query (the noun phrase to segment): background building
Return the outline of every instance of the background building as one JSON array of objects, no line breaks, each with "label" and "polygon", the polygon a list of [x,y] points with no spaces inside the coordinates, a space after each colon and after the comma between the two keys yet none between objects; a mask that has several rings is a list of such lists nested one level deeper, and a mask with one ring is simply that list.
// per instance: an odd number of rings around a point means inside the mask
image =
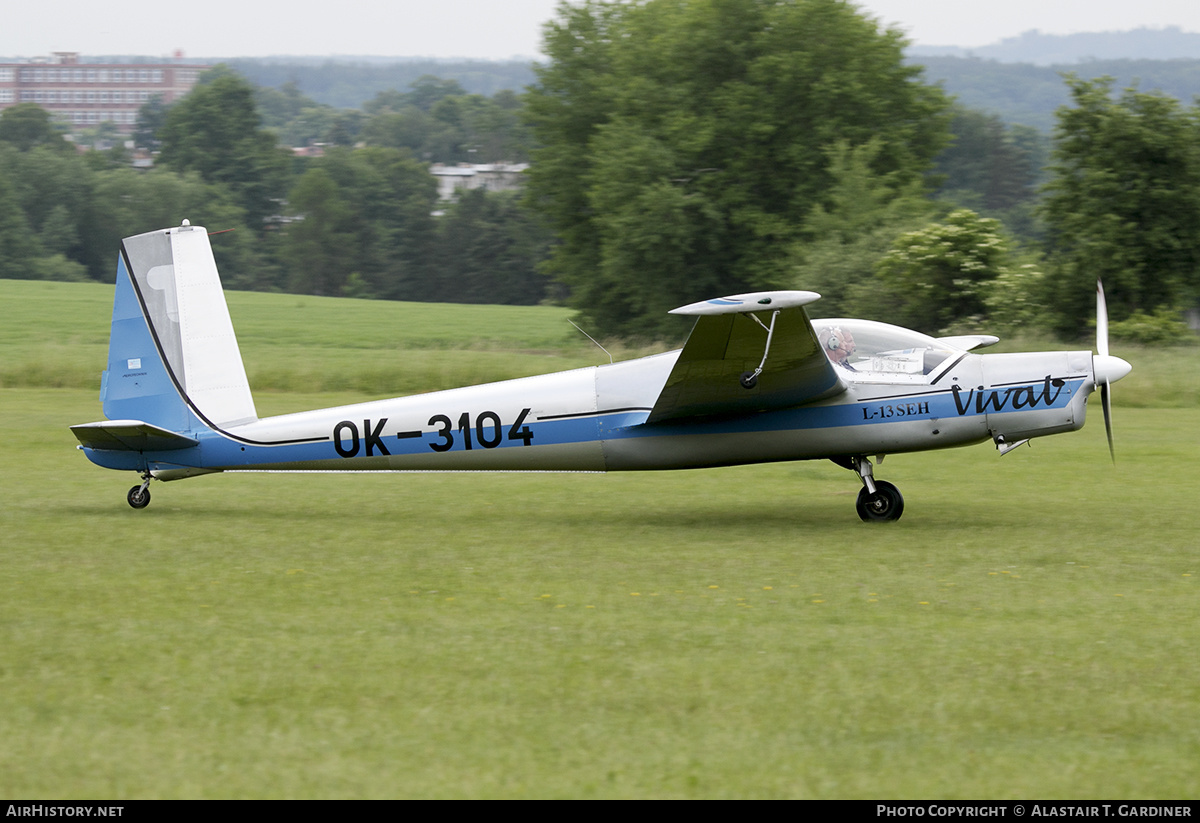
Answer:
[{"label": "background building", "polygon": [[452,166],[436,163],[431,166],[430,171],[437,179],[439,200],[456,200],[459,191],[484,188],[489,191],[513,191],[520,188],[523,180],[522,174],[529,168],[529,163],[513,164],[476,164],[462,163]]},{"label": "background building", "polygon": [[21,103],[35,103],[65,122],[81,128],[111,121],[123,132],[133,131],[139,108],[150,99],[160,96],[165,104],[173,103],[192,89],[200,73],[210,66],[181,63],[80,63],[78,53],[57,51],[51,58],[37,58],[17,63],[0,63],[0,110]]}]

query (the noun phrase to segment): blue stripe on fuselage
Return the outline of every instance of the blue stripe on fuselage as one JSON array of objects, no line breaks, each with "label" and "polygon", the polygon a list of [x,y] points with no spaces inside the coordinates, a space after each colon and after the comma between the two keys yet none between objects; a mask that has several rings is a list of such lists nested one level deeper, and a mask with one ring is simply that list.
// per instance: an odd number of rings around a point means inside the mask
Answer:
[{"label": "blue stripe on fuselage", "polygon": [[[586,443],[607,440],[705,434],[732,434],[792,430],[813,430],[926,420],[968,418],[998,411],[1035,411],[1066,407],[1081,389],[1084,378],[1068,378],[1051,394],[1045,394],[1045,384],[1033,381],[984,391],[957,389],[919,392],[847,403],[832,402],[758,414],[645,424],[648,409],[584,412],[577,416],[525,420],[531,434],[528,447],[521,439],[510,439],[504,426],[500,443],[488,450],[473,437],[471,449],[477,451]],[[333,441],[260,445],[239,442],[217,431],[199,432],[200,444],[194,451],[146,454],[149,463],[218,468],[274,464],[284,469],[288,463],[337,460],[350,451],[351,441],[342,439],[340,454]],[[439,452],[431,447],[446,444],[440,431],[406,431],[399,421],[390,422],[369,445],[362,431],[352,457],[426,455]],[[460,430],[454,428],[452,446],[443,453],[460,452],[467,449]],[[1024,399],[1015,409],[1012,398]]]}]

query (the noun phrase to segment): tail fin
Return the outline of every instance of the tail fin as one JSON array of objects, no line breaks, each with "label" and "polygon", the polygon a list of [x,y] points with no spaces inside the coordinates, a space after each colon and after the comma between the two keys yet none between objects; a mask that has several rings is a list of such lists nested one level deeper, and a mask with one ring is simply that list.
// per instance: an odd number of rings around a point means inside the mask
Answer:
[{"label": "tail fin", "polygon": [[174,432],[190,431],[202,426],[218,428],[257,420],[257,415],[205,228],[184,223],[181,227],[128,237],[122,243],[118,266],[107,372],[103,376],[101,395],[105,416],[110,419],[143,421]]}]

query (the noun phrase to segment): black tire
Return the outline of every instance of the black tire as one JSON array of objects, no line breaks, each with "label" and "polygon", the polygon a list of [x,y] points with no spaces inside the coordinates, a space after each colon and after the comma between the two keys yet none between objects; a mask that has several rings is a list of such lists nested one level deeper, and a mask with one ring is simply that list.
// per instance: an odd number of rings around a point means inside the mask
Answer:
[{"label": "black tire", "polygon": [[140,484],[130,489],[127,496],[127,501],[132,508],[137,509],[142,509],[149,505],[151,497],[148,487],[144,490]]},{"label": "black tire", "polygon": [[898,520],[904,511],[904,503],[902,495],[894,485],[885,481],[875,480],[876,493],[872,494],[864,487],[860,492],[857,499],[856,506],[860,518],[865,522],[882,522]]},{"label": "black tire", "polygon": [[757,385],[758,377],[753,371],[742,372],[740,376],[739,381],[742,387],[746,389],[752,389]]}]

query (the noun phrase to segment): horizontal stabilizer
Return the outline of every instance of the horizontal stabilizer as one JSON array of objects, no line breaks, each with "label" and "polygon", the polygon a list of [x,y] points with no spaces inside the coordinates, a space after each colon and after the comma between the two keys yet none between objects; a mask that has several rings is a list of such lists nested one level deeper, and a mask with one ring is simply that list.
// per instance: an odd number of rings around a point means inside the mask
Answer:
[{"label": "horizontal stabilizer", "polygon": [[75,425],[69,428],[85,448],[99,450],[143,452],[186,449],[196,445],[198,440],[137,420],[114,420]]}]

